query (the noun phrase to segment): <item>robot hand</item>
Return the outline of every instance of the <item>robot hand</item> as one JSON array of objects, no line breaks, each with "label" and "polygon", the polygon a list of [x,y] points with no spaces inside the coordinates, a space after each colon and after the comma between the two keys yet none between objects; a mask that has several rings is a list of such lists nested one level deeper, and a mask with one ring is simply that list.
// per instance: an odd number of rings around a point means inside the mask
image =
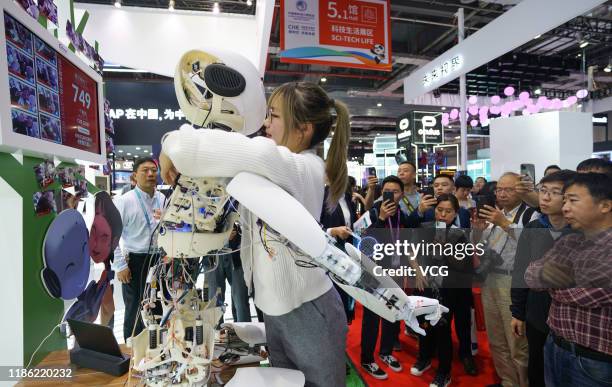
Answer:
[{"label": "robot hand", "polygon": [[448,308],[440,304],[438,300],[419,296],[408,296],[409,301],[406,309],[407,315],[402,317],[408,325],[416,332],[422,335],[426,334],[424,329],[421,328],[417,319],[418,316],[424,315],[426,320],[433,326],[435,326],[441,318],[443,313],[449,312]]}]

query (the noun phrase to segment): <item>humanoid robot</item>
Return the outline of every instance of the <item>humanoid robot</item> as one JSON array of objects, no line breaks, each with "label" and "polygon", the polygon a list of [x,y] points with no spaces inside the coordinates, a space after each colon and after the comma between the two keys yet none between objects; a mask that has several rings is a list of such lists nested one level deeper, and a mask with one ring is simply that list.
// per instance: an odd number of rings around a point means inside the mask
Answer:
[{"label": "humanoid robot", "polygon": [[[251,173],[242,172],[233,178],[194,178],[181,175],[177,180],[167,208],[163,211],[156,242],[164,259],[149,270],[142,308],[142,316],[147,328],[131,341],[134,352],[134,368],[142,372],[145,384],[159,386],[170,384],[183,385],[204,385],[210,376],[210,366],[213,354],[214,336],[213,328],[222,311],[202,299],[195,285],[199,268],[197,257],[216,254],[224,245],[238,216],[233,207],[230,195],[269,226],[276,238],[298,253],[296,258],[323,268],[338,285],[362,304],[389,321],[405,320],[415,331],[424,334],[417,320],[422,314],[433,326],[448,309],[432,299],[406,295],[391,278],[376,277],[372,272],[375,263],[351,245],[345,245],[348,255],[334,245],[335,240],[327,235],[318,223],[300,203],[285,191],[265,178]],[[192,124],[203,127],[230,130],[249,136],[259,130],[265,117],[266,103],[262,80],[254,66],[243,57],[234,53],[211,49],[206,51],[190,51],[183,55],[177,67],[174,82],[178,101],[185,116]],[[154,307],[156,300],[161,300],[164,312],[156,314]]]}]

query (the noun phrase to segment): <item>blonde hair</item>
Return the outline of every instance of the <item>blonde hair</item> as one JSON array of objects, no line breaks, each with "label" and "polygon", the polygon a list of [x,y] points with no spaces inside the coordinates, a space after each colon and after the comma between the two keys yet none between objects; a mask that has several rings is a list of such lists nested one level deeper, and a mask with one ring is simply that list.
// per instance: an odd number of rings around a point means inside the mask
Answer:
[{"label": "blonde hair", "polygon": [[345,193],[348,175],[346,164],[350,134],[349,113],[347,106],[343,103],[330,98],[322,88],[315,84],[308,82],[291,82],[282,85],[273,91],[269,99],[269,105],[274,101],[279,100],[282,104],[282,117],[285,128],[290,129],[285,130],[282,141],[282,145],[286,145],[289,139],[289,130],[295,130],[302,131],[305,124],[311,124],[313,128],[313,135],[308,148],[312,148],[322,142],[329,134],[333,125],[333,118],[331,114],[331,108],[335,109],[336,113],[335,130],[326,160],[326,173],[329,184],[329,194],[326,202],[328,209],[334,208],[340,198]]}]

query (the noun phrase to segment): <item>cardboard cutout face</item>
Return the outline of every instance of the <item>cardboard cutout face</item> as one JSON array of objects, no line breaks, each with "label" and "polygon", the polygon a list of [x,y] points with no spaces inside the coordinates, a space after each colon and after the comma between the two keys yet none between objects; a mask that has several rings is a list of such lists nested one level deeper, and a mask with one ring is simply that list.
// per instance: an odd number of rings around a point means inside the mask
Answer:
[{"label": "cardboard cutout face", "polygon": [[121,217],[118,211],[107,192],[102,191],[95,194],[95,215],[91,229],[89,239],[89,254],[94,262],[99,263],[108,260],[118,244],[122,231]]},{"label": "cardboard cutout face", "polygon": [[85,288],[89,274],[89,252],[87,227],[81,214],[75,210],[66,210],[57,216],[51,224],[47,232],[43,246],[43,257],[44,267],[41,273],[43,284],[49,294],[53,297],[67,300],[75,298],[80,295]]}]

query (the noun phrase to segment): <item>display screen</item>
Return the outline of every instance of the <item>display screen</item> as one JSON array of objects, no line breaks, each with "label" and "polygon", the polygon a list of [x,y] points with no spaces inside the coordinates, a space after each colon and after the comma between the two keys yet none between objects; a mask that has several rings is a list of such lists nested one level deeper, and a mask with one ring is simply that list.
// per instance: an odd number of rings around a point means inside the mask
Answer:
[{"label": "display screen", "polygon": [[97,82],[73,64],[5,11],[4,16],[11,109],[13,132],[89,152],[100,154],[99,120]]}]

